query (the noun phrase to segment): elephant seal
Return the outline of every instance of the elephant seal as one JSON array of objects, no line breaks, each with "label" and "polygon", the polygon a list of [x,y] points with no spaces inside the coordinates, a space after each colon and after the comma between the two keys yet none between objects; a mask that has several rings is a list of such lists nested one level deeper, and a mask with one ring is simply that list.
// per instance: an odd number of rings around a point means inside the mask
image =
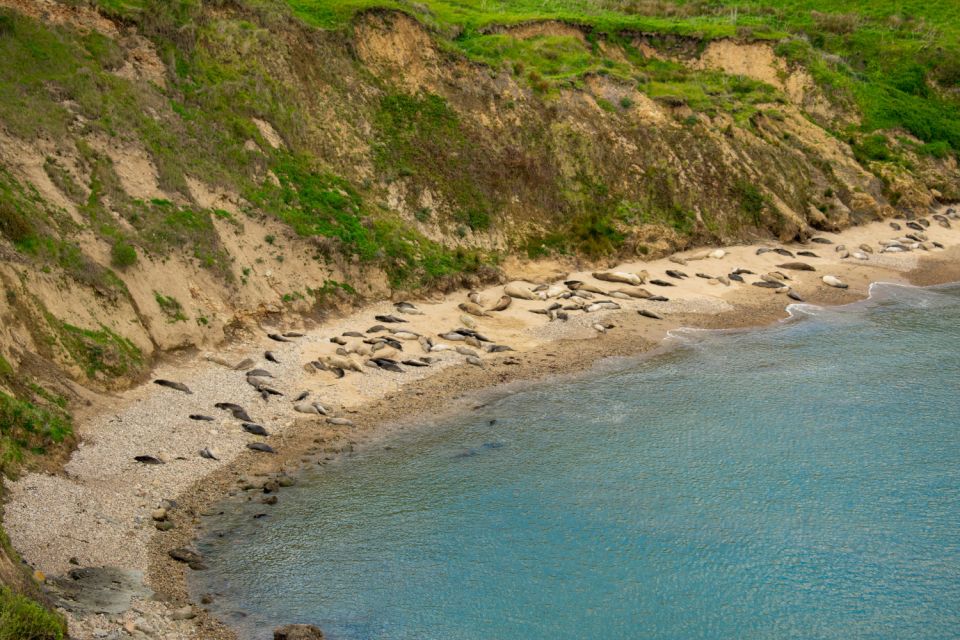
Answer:
[{"label": "elephant seal", "polygon": [[512,298],[515,298],[529,300],[534,300],[539,299],[531,289],[527,283],[516,281],[507,284],[504,288],[504,294]]},{"label": "elephant seal", "polygon": [[241,406],[231,403],[217,403],[214,407],[224,410],[230,411],[234,418],[246,422],[254,422],[248,414]]},{"label": "elephant seal", "polygon": [[677,264],[685,266],[688,264],[686,259],[676,255],[672,255],[668,257],[669,261]]},{"label": "elephant seal", "polygon": [[501,311],[506,310],[510,306],[512,302],[512,298],[507,295],[503,295],[495,305],[488,310],[491,311]]},{"label": "elephant seal", "polygon": [[798,251],[797,254],[799,256],[815,258],[819,258],[819,256],[813,252],[808,250],[804,250],[802,251]]},{"label": "elephant seal", "polygon": [[690,277],[685,273],[681,271],[677,270],[670,269],[665,272],[667,276],[677,279],[682,279]]},{"label": "elephant seal", "polygon": [[834,243],[830,240],[826,238],[822,237],[814,237],[810,239],[811,242],[821,244],[832,244]]},{"label": "elephant seal", "polygon": [[858,246],[860,250],[869,254],[873,254],[874,253],[874,249],[869,245],[865,243],[863,243]]},{"label": "elephant seal", "polygon": [[418,309],[416,306],[409,302],[402,301],[394,304],[398,312],[402,313],[406,315],[424,315],[424,312]]},{"label": "elephant seal", "polygon": [[274,449],[268,445],[264,443],[258,442],[248,443],[245,447],[254,451],[266,453],[276,453]]},{"label": "elephant seal", "polygon": [[164,461],[157,457],[149,455],[138,455],[134,457],[135,461],[143,464],[154,465],[158,465],[165,464]]},{"label": "elephant seal", "polygon": [[286,338],[281,335],[273,333],[267,334],[268,338],[278,342],[290,342],[292,341]]},{"label": "elephant seal", "polygon": [[603,281],[624,283],[637,286],[638,285],[644,284],[644,278],[641,278],[639,275],[631,273],[619,271],[610,271],[602,272],[598,271],[591,274],[594,278]]},{"label": "elephant seal", "polygon": [[644,299],[648,299],[654,295],[651,292],[641,287],[635,287],[631,288],[623,287],[616,290],[611,293],[621,293],[631,298]]},{"label": "elephant seal", "polygon": [[188,394],[192,394],[193,393],[187,386],[182,383],[177,382],[163,379],[157,379],[152,382],[158,385],[173,389]]},{"label": "elephant seal", "polygon": [[666,287],[670,287],[675,286],[674,284],[663,280],[657,279],[653,279],[649,281],[650,284],[660,286]]},{"label": "elephant seal", "polygon": [[776,267],[790,270],[803,271],[815,271],[816,269],[812,266],[806,263],[800,262],[790,262],[777,265]]},{"label": "elephant seal", "polygon": [[651,311],[644,309],[640,309],[636,311],[640,315],[649,318],[657,320],[662,320],[662,316]]},{"label": "elephant seal", "polygon": [[244,431],[253,435],[268,436],[269,434],[265,428],[261,425],[254,423],[249,422],[245,422],[240,425]]},{"label": "elephant seal", "polygon": [[793,290],[789,290],[786,294],[788,297],[796,301],[800,302],[804,302],[803,298]]},{"label": "elephant seal", "polygon": [[829,286],[836,288],[844,289],[848,288],[848,284],[844,283],[838,278],[832,275],[826,275],[822,277],[822,281]]},{"label": "elephant seal", "polygon": [[200,457],[213,460],[219,460],[218,454],[211,448],[208,447],[203,449],[199,453]]},{"label": "elephant seal", "polygon": [[384,323],[405,323],[408,321],[390,314],[385,315],[375,315],[374,317],[376,321]]},{"label": "elephant seal", "polygon": [[772,251],[782,256],[791,258],[795,257],[793,253],[786,249],[781,247],[776,248]]},{"label": "elephant seal", "polygon": [[744,278],[739,274],[731,272],[727,277],[731,280],[743,283],[745,282]]},{"label": "elephant seal", "polygon": [[332,425],[339,426],[347,426],[351,427],[354,426],[354,422],[352,420],[345,418],[332,417],[327,419],[327,423]]},{"label": "elephant seal", "polygon": [[479,357],[475,356],[466,356],[466,362],[472,365],[477,366],[482,368],[484,366],[482,361]]},{"label": "elephant seal", "polygon": [[890,222],[889,225],[893,230],[897,230],[898,231],[902,229],[901,225],[895,222]]},{"label": "elephant seal", "polygon": [[216,420],[213,417],[200,414],[190,414],[189,417],[191,420],[200,421],[212,421]]},{"label": "elephant seal", "polygon": [[471,302],[467,302],[458,304],[458,308],[468,314],[480,317],[485,317],[488,315],[478,304]]},{"label": "elephant seal", "polygon": [[279,361],[274,354],[270,351],[266,351],[265,353],[264,351],[264,358],[268,361],[279,364],[280,363]]},{"label": "elephant seal", "polygon": [[777,289],[786,286],[783,282],[773,282],[762,280],[753,282],[752,285],[762,288],[772,288]]}]

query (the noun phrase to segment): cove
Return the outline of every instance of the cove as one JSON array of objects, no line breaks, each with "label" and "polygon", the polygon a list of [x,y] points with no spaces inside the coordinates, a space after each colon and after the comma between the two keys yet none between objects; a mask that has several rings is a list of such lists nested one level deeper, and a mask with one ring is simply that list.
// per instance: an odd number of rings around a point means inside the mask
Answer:
[{"label": "cove", "polygon": [[917,288],[879,284],[868,301],[830,310],[796,305],[791,321],[752,331],[680,332],[678,347],[655,357],[612,363],[584,375],[534,384],[473,411],[399,434],[342,462],[307,472],[262,519],[263,505],[228,500],[223,516],[208,519],[200,545],[211,570],[190,575],[193,594],[215,593],[212,609],[244,638],[270,638],[273,626],[291,622],[315,623],[333,639],[782,638],[956,638],[960,622],[960,286]]}]

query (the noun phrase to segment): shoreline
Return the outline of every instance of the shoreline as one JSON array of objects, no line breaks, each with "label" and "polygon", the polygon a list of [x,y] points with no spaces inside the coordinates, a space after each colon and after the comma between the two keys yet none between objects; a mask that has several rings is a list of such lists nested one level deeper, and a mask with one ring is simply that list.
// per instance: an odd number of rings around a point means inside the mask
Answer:
[{"label": "shoreline", "polygon": [[[342,412],[359,426],[348,432],[313,418],[295,417],[268,440],[279,452],[272,457],[243,450],[240,437],[234,458],[179,480],[162,480],[167,484],[143,496],[147,514],[152,509],[151,498],[163,491],[176,505],[169,515],[174,528],[166,533],[138,528],[130,537],[147,538],[138,560],[150,586],[164,602],[137,604],[136,612],[145,615],[189,604],[185,565],[172,561],[166,552],[194,540],[204,512],[221,501],[282,472],[295,477],[299,468],[320,464],[376,441],[386,430],[405,429],[426,413],[467,411],[477,394],[510,384],[541,382],[558,375],[579,375],[614,357],[637,357],[661,349],[668,332],[680,328],[713,329],[745,329],[761,327],[787,316],[786,306],[794,302],[760,287],[713,285],[712,290],[699,281],[700,289],[687,298],[678,298],[679,310],[663,313],[663,321],[638,321],[634,303],[624,302],[624,310],[590,315],[617,325],[606,334],[598,334],[587,326],[566,327],[558,335],[540,335],[534,330],[547,319],[518,311],[491,334],[508,334],[514,339],[526,338],[516,351],[485,356],[483,369],[454,360],[409,379],[393,380],[343,396]],[[848,304],[868,297],[870,283],[884,280],[922,286],[960,281],[960,229],[930,229],[930,237],[944,242],[946,250],[889,256],[897,260],[838,261],[831,246],[805,245],[820,254],[821,259],[801,259],[818,266],[816,273],[806,274],[802,291],[807,303],[825,306]],[[662,260],[635,264],[624,270],[648,267],[655,278],[667,267],[693,272],[703,269],[718,273],[754,262],[772,268],[784,258],[747,260],[758,245],[727,248],[737,259],[696,261],[684,267]],[[236,638],[234,632],[194,604],[195,619],[172,622],[159,637]],[[856,246],[857,242],[898,235],[882,221],[824,236]],[[149,384],[127,393],[108,410],[119,416],[162,392]],[[93,637],[93,628],[116,627],[117,617],[88,616],[71,620],[76,638]],[[334,335],[338,326],[347,326],[390,307],[383,304],[362,309],[348,318],[331,321],[312,333]],[[446,297],[447,310],[423,321],[445,329],[458,314],[455,303],[464,299],[461,291]],[[202,370],[217,366],[194,357],[187,363],[166,363],[157,369],[177,371],[178,365]],[[819,282],[819,275],[834,273],[850,283],[850,289],[832,289]],[[310,357],[324,342],[301,343],[300,356]],[[297,359],[287,367],[299,384],[306,378]],[[15,517],[11,534],[16,545],[23,547],[24,536]],[[97,446],[97,434],[81,430],[81,438]],[[10,501],[24,505],[24,492],[19,492]],[[478,318],[480,328],[487,333],[487,319]],[[131,525],[117,527],[126,535]],[[28,559],[37,563],[36,554],[27,554]],[[75,477],[68,465],[64,475]],[[540,300],[527,306],[546,306]],[[611,290],[618,285],[599,283]]]}]

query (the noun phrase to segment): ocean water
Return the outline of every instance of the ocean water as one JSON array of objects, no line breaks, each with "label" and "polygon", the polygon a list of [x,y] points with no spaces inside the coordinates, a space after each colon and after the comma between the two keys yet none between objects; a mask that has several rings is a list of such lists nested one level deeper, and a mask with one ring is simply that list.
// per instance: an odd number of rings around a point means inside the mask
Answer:
[{"label": "ocean water", "polygon": [[193,593],[218,593],[212,608],[247,638],[269,638],[275,624],[313,622],[334,639],[511,640],[686,638],[960,638],[960,286],[922,289],[879,284],[869,301],[835,309],[796,306],[793,319],[759,331],[683,332],[678,347],[655,357],[611,363],[586,375],[529,386],[469,413],[400,435],[352,459],[310,472],[273,507],[230,504],[229,514],[207,522],[211,533],[201,542],[211,570],[191,574]]}]

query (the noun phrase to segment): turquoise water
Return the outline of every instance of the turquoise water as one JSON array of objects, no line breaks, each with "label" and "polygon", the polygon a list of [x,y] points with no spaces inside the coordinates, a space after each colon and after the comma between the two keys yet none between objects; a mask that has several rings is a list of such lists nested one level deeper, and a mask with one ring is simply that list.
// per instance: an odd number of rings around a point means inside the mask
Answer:
[{"label": "turquoise water", "polygon": [[960,287],[919,289],[876,284],[872,300],[839,309],[799,308],[794,319],[766,329],[746,332],[690,332],[678,349],[645,360],[613,363],[585,376],[528,387],[470,413],[397,437],[352,459],[311,472],[274,507],[246,504],[207,524],[212,532],[201,545],[212,569],[192,574],[194,593],[216,592],[214,610],[249,638],[269,638],[274,624],[314,622],[333,639],[553,640],[571,638],[958,638],[960,630]]}]

